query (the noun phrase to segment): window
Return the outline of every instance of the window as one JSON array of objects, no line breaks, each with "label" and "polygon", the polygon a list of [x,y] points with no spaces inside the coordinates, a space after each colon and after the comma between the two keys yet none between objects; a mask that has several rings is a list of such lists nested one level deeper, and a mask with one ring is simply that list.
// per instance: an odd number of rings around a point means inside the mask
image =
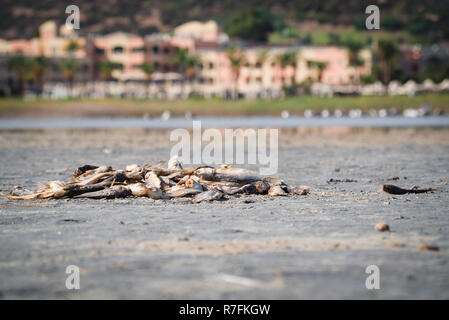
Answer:
[{"label": "window", "polygon": [[113,49],[113,53],[116,54],[122,54],[124,52],[124,48],[120,46],[115,47]]},{"label": "window", "polygon": [[146,48],[144,47],[135,47],[133,48],[132,49],[132,53],[144,53],[146,52]]},{"label": "window", "polygon": [[211,61],[209,64],[209,69],[213,69],[214,67],[214,65]]},{"label": "window", "polygon": [[256,68],[261,68],[262,64],[259,62],[258,61],[255,65]]},{"label": "window", "polygon": [[167,55],[170,54],[171,51],[170,48],[166,47],[163,49],[163,54]]},{"label": "window", "polygon": [[105,50],[102,48],[100,48],[96,47],[95,50],[95,54],[102,56],[106,55],[105,54]]},{"label": "window", "polygon": [[159,52],[159,47],[157,46],[153,46],[152,50],[153,54],[158,54]]}]

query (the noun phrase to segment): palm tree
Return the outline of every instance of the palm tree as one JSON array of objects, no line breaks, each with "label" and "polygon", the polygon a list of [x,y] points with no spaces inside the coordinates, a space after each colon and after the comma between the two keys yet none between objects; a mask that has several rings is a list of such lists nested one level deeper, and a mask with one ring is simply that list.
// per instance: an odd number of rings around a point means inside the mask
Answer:
[{"label": "palm tree", "polygon": [[27,87],[28,81],[33,78],[32,69],[32,60],[29,58],[22,55],[15,55],[8,59],[7,64],[9,69],[14,72],[17,76],[19,81],[20,91],[20,95],[27,91]]},{"label": "palm tree", "polygon": [[355,82],[356,80],[356,84],[360,84],[360,79],[359,68],[364,65],[364,60],[359,57],[359,55],[361,50],[364,46],[364,42],[354,38],[349,38],[344,43],[347,48],[349,52],[349,65],[353,67],[355,71],[356,77]]},{"label": "palm tree", "polygon": [[74,77],[75,77],[76,68],[77,64],[75,60],[73,59],[66,59],[68,60],[63,60],[61,63],[61,67],[63,75],[64,78],[68,81],[69,85],[70,93],[72,93]]},{"label": "palm tree", "polygon": [[[282,70],[289,66],[293,68],[294,69],[294,73],[296,76],[296,69],[297,65],[298,53],[297,51],[289,51],[282,54],[278,57],[278,62]],[[292,83],[295,82],[295,75],[293,79],[292,78]],[[284,77],[283,80],[284,82]]]},{"label": "palm tree", "polygon": [[[263,66],[268,59],[269,55],[269,51],[265,49],[263,50],[262,50],[257,53],[256,62],[256,67],[258,64],[260,68],[263,68]],[[263,80],[260,83],[260,92],[261,94],[264,90]]]},{"label": "palm tree", "polygon": [[47,67],[48,69],[49,63],[49,59],[44,56],[38,56],[33,59],[33,63],[32,72],[33,74],[39,90],[41,91],[43,90],[45,74]]},{"label": "palm tree", "polygon": [[146,79],[149,82],[151,79],[152,74],[155,72],[155,68],[154,63],[150,62],[146,63],[145,63],[141,65],[140,66],[141,70],[145,73]]},{"label": "palm tree", "polygon": [[260,51],[257,54],[257,63],[259,63],[262,67],[267,60],[269,55],[269,51],[265,49]]},{"label": "palm tree", "polygon": [[391,79],[391,67],[393,60],[398,53],[398,49],[394,42],[391,40],[384,39],[380,39],[378,43],[378,50],[377,54],[383,66],[383,81],[385,85],[388,85]]},{"label": "palm tree", "polygon": [[317,61],[309,61],[308,63],[309,67],[316,69],[318,72],[318,82],[322,82],[322,76],[323,72],[327,67],[328,63],[327,62]]},{"label": "palm tree", "polygon": [[199,57],[195,55],[190,55],[187,49],[179,48],[176,51],[175,55],[172,60],[172,62],[180,71],[183,77],[182,86],[182,93],[184,93],[184,84],[185,80],[191,83],[196,74],[196,68],[201,62]]},{"label": "palm tree", "polygon": [[68,44],[66,48],[66,53],[67,51],[72,58],[75,53],[76,51],[80,49],[80,46],[77,41],[73,40],[71,40]]},{"label": "palm tree", "polygon": [[238,81],[240,74],[241,68],[244,61],[244,55],[242,51],[239,47],[235,46],[229,46],[226,51],[227,58],[229,59],[231,67],[232,72],[234,76],[234,95],[238,94],[237,93],[237,89]]},{"label": "palm tree", "polygon": [[120,64],[106,60],[102,60],[99,64],[100,77],[104,80],[108,81],[113,79],[113,74],[112,76],[113,71],[120,68]]}]

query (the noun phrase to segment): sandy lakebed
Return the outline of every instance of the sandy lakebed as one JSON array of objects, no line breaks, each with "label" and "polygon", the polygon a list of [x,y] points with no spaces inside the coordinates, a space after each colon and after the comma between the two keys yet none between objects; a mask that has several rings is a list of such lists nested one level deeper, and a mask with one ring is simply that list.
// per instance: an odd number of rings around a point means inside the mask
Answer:
[{"label": "sandy lakebed", "polygon": [[[82,298],[219,299],[274,299],[331,298],[368,299],[449,298],[449,129],[420,129],[356,130],[330,128],[318,130],[282,130],[280,137],[278,177],[293,185],[308,185],[311,195],[284,197],[250,196],[199,204],[185,204],[179,201],[152,200],[147,198],[131,198],[112,200],[57,200],[13,201],[0,196],[0,298],[35,298],[78,299]],[[170,148],[167,131],[136,130],[44,131],[4,131],[0,133],[0,189],[4,194],[14,184],[34,189],[38,183],[50,180],[67,180],[75,168],[84,164],[108,164],[121,169],[128,164],[168,160]],[[384,182],[406,187],[437,187],[437,192],[425,194],[393,195],[382,192],[380,187]],[[377,265],[380,270],[380,290],[368,290],[365,286],[367,265]],[[67,265],[79,265],[81,290],[66,290]],[[378,232],[373,228],[380,221],[388,222],[391,232]],[[431,242],[439,247],[438,251],[418,250],[418,245]]]}]

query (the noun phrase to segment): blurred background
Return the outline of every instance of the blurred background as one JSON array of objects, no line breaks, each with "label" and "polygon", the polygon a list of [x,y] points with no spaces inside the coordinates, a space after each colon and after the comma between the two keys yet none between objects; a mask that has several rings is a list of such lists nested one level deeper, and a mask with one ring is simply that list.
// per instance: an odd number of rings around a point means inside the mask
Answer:
[{"label": "blurred background", "polygon": [[[153,117],[230,116],[259,115],[321,117],[384,117],[400,115],[414,118],[429,115],[440,115],[448,112],[449,94],[449,3],[445,1],[324,1],[320,0],[290,1],[252,0],[243,2],[231,0],[223,1],[182,0],[174,1],[48,1],[3,0],[0,19],[0,118],[33,117],[92,117],[102,116]],[[371,3],[380,8],[380,30],[367,30],[365,23],[369,15],[364,12]],[[66,27],[66,6],[77,5],[80,11],[80,30]]]}]

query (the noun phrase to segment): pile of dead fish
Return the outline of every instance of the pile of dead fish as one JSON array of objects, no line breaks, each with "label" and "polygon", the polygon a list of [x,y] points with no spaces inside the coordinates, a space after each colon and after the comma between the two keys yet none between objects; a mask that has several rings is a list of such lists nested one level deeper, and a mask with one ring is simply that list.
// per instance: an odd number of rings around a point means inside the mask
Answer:
[{"label": "pile of dead fish", "polygon": [[148,197],[154,199],[169,199],[187,197],[189,202],[196,203],[221,199],[227,196],[235,196],[249,194],[276,196],[286,196],[290,194],[306,195],[308,191],[307,187],[288,186],[281,180],[274,178],[260,175],[255,172],[240,168],[235,168],[225,165],[219,167],[201,166],[186,168],[176,159],[171,159],[168,163],[168,168],[148,164],[141,166],[135,165],[128,165],[125,170],[113,170],[111,166],[99,166],[85,165],[76,169],[72,178],[69,182],[51,181],[44,185],[36,192],[31,192],[19,187],[14,187],[8,197],[17,200],[45,199],[52,198],[74,198],[107,199],[130,197]]}]

